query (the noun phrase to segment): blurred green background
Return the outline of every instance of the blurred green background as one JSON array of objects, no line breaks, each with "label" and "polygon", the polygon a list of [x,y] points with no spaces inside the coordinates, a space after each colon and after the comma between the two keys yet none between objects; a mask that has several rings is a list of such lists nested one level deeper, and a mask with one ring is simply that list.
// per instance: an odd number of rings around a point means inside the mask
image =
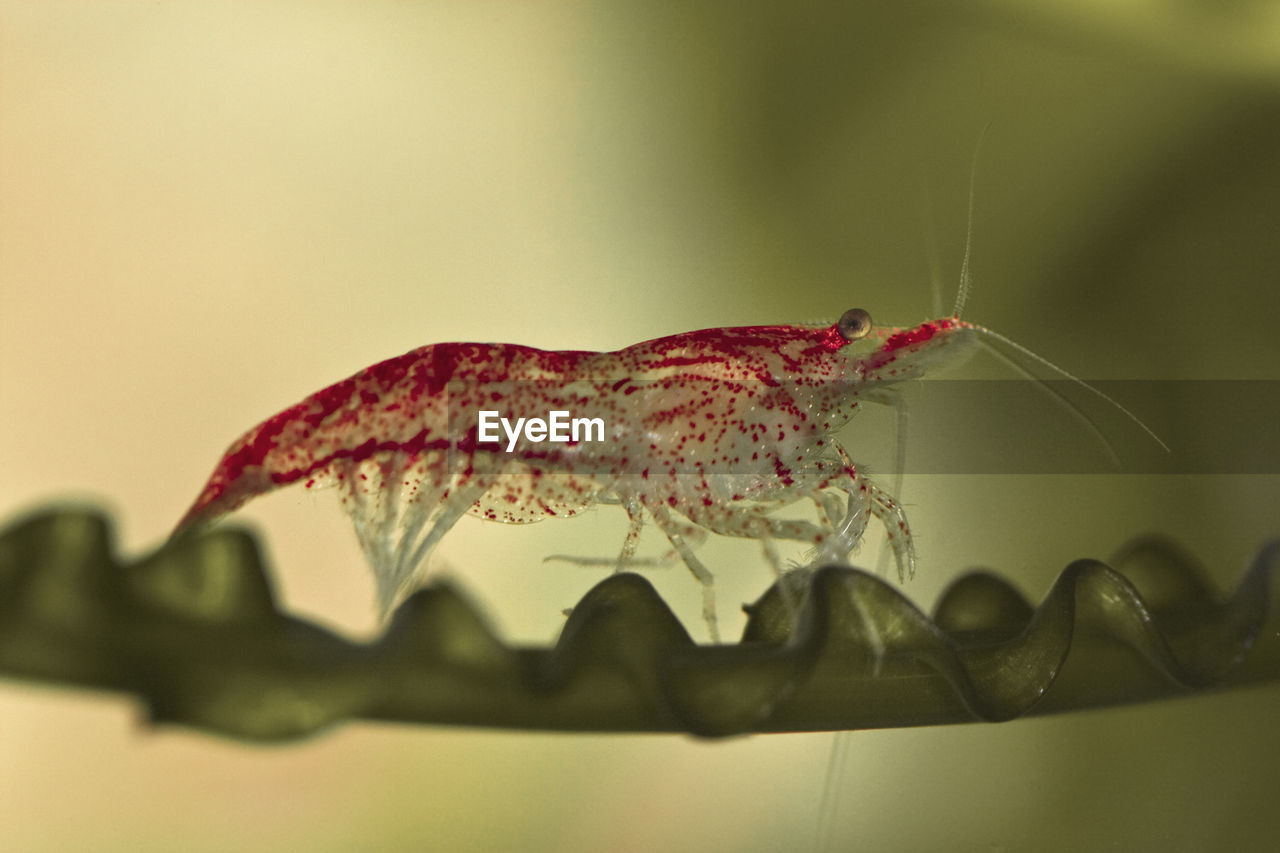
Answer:
[{"label": "blurred green background", "polygon": [[[0,13],[0,519],[53,499],[91,499],[116,512],[123,551],[138,555],[165,537],[227,444],[261,419],[370,363],[436,340],[504,340],[551,348],[609,349],[691,328],[831,319],[856,304],[883,322],[914,323],[953,301],[966,232],[971,162],[982,138],[973,223],[974,290],[965,315],[1092,379],[1277,379],[1280,245],[1280,8],[1272,2],[1100,2],[624,3],[0,2]],[[675,737],[584,737],[361,725],[298,746],[264,749],[135,725],[138,710],[125,699],[0,683],[0,849],[274,849],[771,850],[800,843],[815,829],[832,735],[758,737],[714,744]],[[992,726],[859,733],[852,736],[834,821],[838,839],[874,850],[1271,849],[1280,826],[1276,689]],[[908,592],[923,607],[963,568],[984,564],[1014,578],[1036,599],[1071,558],[1105,555],[1139,531],[1171,532],[1200,554],[1225,589],[1276,525],[1277,477],[1088,477],[907,477],[905,492],[922,565]],[[607,506],[578,519],[513,529],[466,519],[439,549],[434,571],[456,573],[508,638],[545,644],[600,571],[540,562],[547,553],[615,554],[626,523]],[[288,606],[356,637],[375,631],[371,581],[334,494],[291,489],[255,502],[237,516],[263,532]],[[754,544],[710,542],[703,556],[719,577],[722,627],[772,579]],[[962,435],[943,422],[912,422],[911,446],[1001,441],[1000,430],[1078,431],[1071,416],[1048,404],[1043,424],[992,422]],[[868,411],[841,438],[855,457],[884,472],[892,463],[893,417]],[[1142,415],[1173,445],[1224,416],[1189,399]],[[698,588],[681,568],[650,575],[698,637]],[[979,360],[972,375],[1008,375]]]}]

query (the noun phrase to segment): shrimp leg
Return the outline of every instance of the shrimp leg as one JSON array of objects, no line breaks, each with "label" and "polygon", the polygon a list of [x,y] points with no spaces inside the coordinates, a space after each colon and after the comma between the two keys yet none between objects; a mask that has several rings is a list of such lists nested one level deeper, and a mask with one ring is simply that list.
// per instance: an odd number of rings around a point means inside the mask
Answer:
[{"label": "shrimp leg", "polygon": [[[589,557],[566,554],[552,554],[544,558],[543,562],[559,561],[586,567],[614,567],[615,574],[636,567],[665,567],[681,559],[680,553],[673,549],[658,557],[637,558],[635,554],[643,527],[643,503],[633,493],[621,498],[600,498],[599,503],[623,506],[628,513],[629,525],[620,554],[616,557]],[[690,547],[697,547],[705,541],[706,531],[694,525],[686,525],[673,521],[682,536]]]},{"label": "shrimp leg", "polygon": [[894,554],[900,582],[915,575],[916,560],[912,538],[905,514],[901,506],[893,497],[860,474],[848,454],[837,444],[832,442],[844,465],[849,482],[840,488],[849,495],[849,507],[845,519],[837,529],[838,547],[843,547],[846,543],[850,546],[844,553],[848,553],[861,537],[866,523],[865,513],[869,512],[883,524],[889,542]]},{"label": "shrimp leg", "polygon": [[633,494],[629,494],[622,497],[621,502],[627,513],[629,521],[628,531],[625,537],[622,549],[617,559],[615,573],[622,573],[634,558],[643,526],[643,508],[638,497]]},{"label": "shrimp leg", "polygon": [[702,587],[702,614],[713,642],[719,644],[720,638],[715,603],[714,576],[696,556],[685,540],[680,531],[680,525],[672,519],[665,506],[659,504],[644,502],[660,528],[682,558],[692,574]]},{"label": "shrimp leg", "polygon": [[[370,492],[370,472],[365,469],[366,479],[343,477],[344,498],[354,522],[358,539],[369,560],[377,569],[377,597],[382,613],[389,612],[435,545],[484,494],[491,484],[489,477],[458,476],[432,488],[416,488],[407,499],[399,483]],[[389,461],[380,472],[386,480],[403,476],[401,466]]]}]

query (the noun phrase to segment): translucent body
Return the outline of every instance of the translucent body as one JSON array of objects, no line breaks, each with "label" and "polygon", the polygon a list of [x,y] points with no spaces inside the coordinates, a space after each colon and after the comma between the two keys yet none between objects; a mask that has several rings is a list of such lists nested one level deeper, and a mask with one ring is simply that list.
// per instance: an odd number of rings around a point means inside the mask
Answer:
[{"label": "translucent body", "polygon": [[[575,515],[595,503],[621,504],[631,520],[616,566],[621,570],[632,560],[645,517],[651,517],[703,587],[703,613],[713,637],[717,637],[712,575],[686,541],[693,530],[758,539],[776,570],[781,571],[774,540],[800,541],[814,547],[813,564],[842,562],[858,544],[872,515],[884,524],[901,579],[913,574],[915,561],[908,523],[898,502],[864,476],[831,436],[864,402],[893,403],[893,384],[919,376],[934,363],[955,360],[981,329],[952,316],[907,329],[873,327],[867,313],[854,308],[832,326],[771,326],[707,329],[646,341],[615,352],[546,351],[510,344],[449,343],[430,345],[374,365],[309,397],[250,430],[229,448],[179,527],[178,532],[231,512],[253,497],[288,484],[336,482],[377,580],[380,605],[389,610],[409,589],[430,551],[464,514],[514,524]],[[477,425],[484,410],[499,410],[506,418],[543,418],[556,410],[605,421],[604,440],[551,443],[530,438],[484,440]],[[776,519],[769,513],[798,499],[813,502],[816,521]]]}]

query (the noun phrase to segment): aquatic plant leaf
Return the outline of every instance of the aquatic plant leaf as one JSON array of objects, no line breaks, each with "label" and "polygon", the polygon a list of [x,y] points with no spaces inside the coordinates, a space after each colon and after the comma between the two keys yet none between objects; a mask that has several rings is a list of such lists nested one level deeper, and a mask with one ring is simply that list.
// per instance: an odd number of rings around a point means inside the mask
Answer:
[{"label": "aquatic plant leaf", "polygon": [[380,639],[358,644],[279,611],[253,535],[223,528],[180,538],[138,561],[123,564],[114,554],[110,520],[94,510],[55,508],[33,514],[0,530],[0,676],[127,692],[141,700],[152,721],[194,727],[241,739],[278,740],[305,736],[356,719],[569,731],[686,732],[701,736],[890,727],[985,721],[1177,697],[1190,693],[1280,680],[1280,642],[1274,574],[1280,559],[1280,541],[1262,548],[1231,598],[1218,600],[1195,560],[1165,539],[1136,539],[1108,564],[1084,559],[1067,566],[1040,604],[1033,607],[1011,584],[989,573],[970,574],[954,582],[928,618],[889,583],[857,569],[830,567],[815,572],[802,604],[789,604],[776,586],[752,606],[742,641],[732,645],[698,646],[644,577],[627,573],[613,575],[589,591],[573,611],[554,647],[512,647],[496,637],[477,608],[448,581],[415,592],[395,612]]}]

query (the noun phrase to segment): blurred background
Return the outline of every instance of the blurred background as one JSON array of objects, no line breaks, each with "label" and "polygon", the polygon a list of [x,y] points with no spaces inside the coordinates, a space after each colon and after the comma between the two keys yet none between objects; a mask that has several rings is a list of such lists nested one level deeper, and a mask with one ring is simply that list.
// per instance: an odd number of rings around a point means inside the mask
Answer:
[{"label": "blurred background", "polygon": [[[1263,0],[1101,0],[739,3],[0,2],[0,10],[0,520],[52,501],[87,501],[113,511],[122,553],[139,556],[163,540],[231,440],[267,416],[362,367],[429,342],[470,339],[601,351],[696,327],[828,320],[858,305],[882,322],[914,323],[952,305],[970,223],[974,288],[965,313],[1086,379],[1280,379],[1275,276],[1280,258],[1280,8]],[[353,724],[304,744],[261,749],[178,730],[145,731],[128,699],[0,682],[0,849],[229,849],[772,850],[803,843],[815,830],[833,735],[763,736],[708,744],[674,736],[571,736]],[[1001,725],[855,733],[832,818],[837,844],[879,850],[1272,849],[1280,751],[1275,688]],[[1101,476],[908,476],[904,491],[922,562],[906,592],[924,608],[964,569],[991,566],[1038,600],[1070,559],[1106,556],[1135,533],[1174,533],[1228,590],[1277,525],[1275,476]],[[548,553],[615,554],[626,526],[621,510],[606,506],[577,519],[513,529],[465,518],[439,549],[431,571],[456,575],[507,638],[540,645],[554,640],[567,608],[604,573],[541,560]],[[333,492],[290,489],[249,504],[234,520],[260,531],[287,607],[357,639],[375,632],[371,579]],[[909,447],[996,445],[1008,429],[1031,436],[1079,431],[1079,422],[1050,402],[1043,423],[912,421]],[[737,603],[755,599],[772,580],[755,544],[708,542],[702,556],[718,575],[721,625],[734,636]],[[1176,449],[1225,413],[1186,395],[1140,414]],[[867,411],[840,438],[874,471],[892,468],[893,415]],[[649,574],[695,635],[703,638],[697,586],[681,567]],[[1141,445],[1124,423],[1108,439]],[[979,360],[973,375],[1008,375]],[[875,563],[870,538],[857,562]]]}]

